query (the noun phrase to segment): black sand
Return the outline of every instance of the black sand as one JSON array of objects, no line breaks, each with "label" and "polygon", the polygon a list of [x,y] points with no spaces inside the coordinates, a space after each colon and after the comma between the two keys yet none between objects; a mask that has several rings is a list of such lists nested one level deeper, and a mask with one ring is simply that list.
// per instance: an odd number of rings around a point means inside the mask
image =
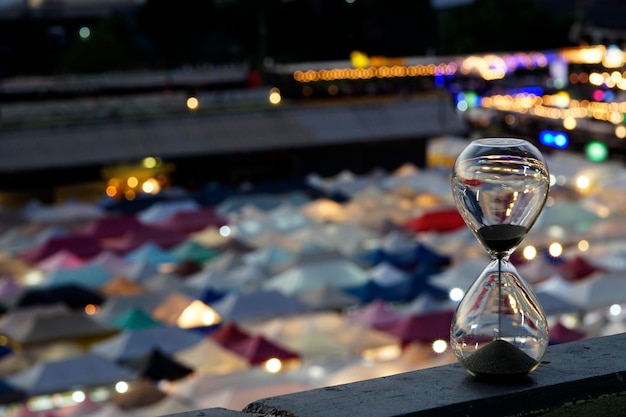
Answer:
[{"label": "black sand", "polygon": [[477,233],[482,242],[490,249],[499,253],[505,252],[517,246],[525,237],[528,231],[525,227],[517,225],[507,224],[503,224],[499,225],[491,225],[482,227]]},{"label": "black sand", "polygon": [[522,351],[505,341],[501,340],[495,340],[477,351],[466,359],[462,360],[462,365],[473,374],[477,376],[521,376],[525,375],[531,371],[537,366],[538,362]]}]

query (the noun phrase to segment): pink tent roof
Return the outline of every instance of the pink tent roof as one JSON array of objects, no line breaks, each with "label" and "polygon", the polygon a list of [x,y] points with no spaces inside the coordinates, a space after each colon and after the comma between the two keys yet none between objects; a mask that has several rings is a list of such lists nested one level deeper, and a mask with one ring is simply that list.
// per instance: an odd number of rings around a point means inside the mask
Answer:
[{"label": "pink tent roof", "polygon": [[0,299],[3,298],[9,297],[13,295],[17,294],[22,291],[23,288],[21,284],[17,283],[13,278],[7,277],[0,277]]},{"label": "pink tent roof", "polygon": [[175,231],[151,226],[145,225],[131,230],[119,237],[103,243],[104,248],[112,250],[119,253],[126,253],[138,248],[147,243],[153,243],[163,249],[169,249],[181,243],[187,239],[185,235]]},{"label": "pink tent roof", "polygon": [[454,311],[448,310],[438,311],[415,315],[408,316],[401,321],[388,327],[380,329],[399,338],[404,344],[416,341],[428,343],[438,339],[448,340],[450,336],[450,330]]},{"label": "pink tent roof", "polygon": [[79,257],[85,259],[97,255],[102,249],[97,239],[85,236],[73,235],[67,236],[53,237],[36,246],[21,253],[20,257],[27,262],[34,264],[60,251],[64,250],[70,252]]},{"label": "pink tent roof", "polygon": [[81,267],[85,262],[85,261],[73,253],[67,250],[61,250],[39,261],[35,266],[39,269],[47,273],[49,273],[58,269],[69,269]]},{"label": "pink tent roof", "polygon": [[284,348],[260,335],[255,335],[240,341],[229,347],[234,352],[245,358],[252,365],[259,365],[270,359],[275,358],[282,360],[298,359],[299,355],[296,353]]},{"label": "pink tent roof", "polygon": [[104,250],[89,261],[89,264],[94,265],[100,265],[105,269],[113,274],[121,273],[127,268],[131,266],[131,263],[120,256],[109,250]]},{"label": "pink tent roof", "polygon": [[206,227],[213,226],[219,227],[227,224],[227,220],[222,216],[210,208],[205,208],[197,210],[188,210],[174,213],[166,219],[157,223],[156,225],[164,228],[177,231],[177,232],[187,234],[205,229]]},{"label": "pink tent roof", "polygon": [[357,312],[348,315],[347,319],[353,322],[362,324],[377,329],[386,328],[395,324],[403,320],[403,316],[392,310],[383,302],[379,300],[375,300],[363,309]]},{"label": "pink tent roof", "polygon": [[79,233],[88,236],[93,237],[98,239],[114,237],[122,235],[132,229],[140,227],[142,225],[136,217],[132,215],[124,215],[122,216],[109,216],[96,219],[80,230]]}]

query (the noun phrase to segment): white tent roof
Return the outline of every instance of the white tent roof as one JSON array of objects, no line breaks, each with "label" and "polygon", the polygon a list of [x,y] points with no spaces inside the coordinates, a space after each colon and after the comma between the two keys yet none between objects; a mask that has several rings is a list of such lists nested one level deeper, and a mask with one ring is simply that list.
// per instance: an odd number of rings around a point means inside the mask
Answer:
[{"label": "white tent roof", "polygon": [[263,287],[267,289],[274,289],[282,292],[286,294],[298,294],[317,289],[325,285],[329,285],[335,288],[340,288],[355,287],[366,283],[369,279],[366,271],[354,263],[347,260],[339,259],[329,259],[331,260],[307,263],[293,267],[267,280]]},{"label": "white tent roof", "polygon": [[200,342],[187,348],[180,350],[174,354],[174,358],[179,362],[193,369],[196,375],[211,374],[225,374],[233,372],[240,371],[249,367],[248,361],[244,358],[225,348],[217,342],[210,338],[203,338]]},{"label": "white tent roof", "polygon": [[166,219],[179,212],[199,210],[200,206],[194,199],[183,199],[182,200],[162,201],[156,202],[152,204],[147,208],[138,213],[137,218],[143,223],[149,224],[158,222]]},{"label": "white tent roof", "polygon": [[465,291],[469,288],[474,281],[482,272],[487,266],[489,261],[482,258],[469,258],[457,264],[453,265],[441,273],[432,277],[431,283],[438,286],[443,287],[449,290],[455,288],[459,288]]},{"label": "white tent roof", "polygon": [[298,300],[290,297],[276,290],[269,289],[267,290],[261,290],[243,294],[231,292],[214,303],[209,305],[220,314],[224,321],[233,321],[237,322],[258,321],[276,317],[287,314],[292,314],[305,312],[310,310],[309,306]]},{"label": "white tent roof", "polygon": [[572,285],[568,291],[564,292],[560,297],[588,311],[599,308],[608,307],[613,304],[626,304],[626,278],[622,272],[617,273],[595,274],[594,276]]}]

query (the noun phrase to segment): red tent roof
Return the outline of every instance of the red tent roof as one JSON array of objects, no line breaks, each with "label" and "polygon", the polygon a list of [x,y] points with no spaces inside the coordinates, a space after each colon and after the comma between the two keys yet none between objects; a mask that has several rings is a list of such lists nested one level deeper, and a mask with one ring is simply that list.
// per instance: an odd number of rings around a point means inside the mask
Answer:
[{"label": "red tent roof", "polygon": [[123,216],[109,216],[96,219],[83,228],[79,230],[80,234],[92,237],[99,239],[120,236],[132,229],[138,228],[142,225],[134,215],[125,215]]},{"label": "red tent roof", "polygon": [[347,319],[352,322],[363,324],[370,327],[378,329],[391,327],[403,320],[403,316],[387,307],[383,301],[375,300],[363,309],[347,316]]},{"label": "red tent roof", "polygon": [[453,231],[465,226],[465,222],[456,208],[448,208],[425,213],[418,217],[411,219],[405,223],[405,227],[414,232],[424,232],[428,231],[445,232]]},{"label": "red tent roof", "polygon": [[580,256],[576,256],[557,266],[557,269],[563,278],[570,281],[577,281],[585,278],[596,272],[604,271],[603,269],[592,264],[584,258]]},{"label": "red tent roof", "polygon": [[102,248],[97,239],[91,237],[74,235],[69,236],[55,237],[51,238],[36,246],[21,253],[20,257],[29,263],[34,264],[60,251],[64,250],[84,259],[92,257],[101,252]]},{"label": "red tent roof", "polygon": [[243,330],[233,322],[228,322],[221,327],[217,330],[209,335],[210,338],[216,341],[225,347],[229,348],[233,345],[248,339],[252,336]]},{"label": "red tent roof", "polygon": [[555,344],[570,342],[579,340],[584,339],[587,335],[584,331],[576,329],[571,329],[558,322],[550,328],[549,332],[550,338],[550,343]]},{"label": "red tent roof", "polygon": [[163,249],[169,249],[185,241],[187,237],[183,234],[179,233],[175,231],[151,226],[144,225],[131,230],[119,237],[103,242],[104,248],[120,253],[124,253],[129,252],[147,243],[153,243]]}]

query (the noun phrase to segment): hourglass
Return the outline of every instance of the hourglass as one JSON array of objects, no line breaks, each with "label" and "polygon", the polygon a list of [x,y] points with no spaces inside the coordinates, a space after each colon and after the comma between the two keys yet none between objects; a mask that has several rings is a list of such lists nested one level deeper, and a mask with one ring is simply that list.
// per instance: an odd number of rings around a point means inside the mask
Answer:
[{"label": "hourglass", "polygon": [[455,312],[451,328],[451,344],[458,361],[473,376],[523,376],[536,369],[544,354],[549,341],[548,324],[542,307],[533,291],[519,275],[509,257],[525,237],[543,209],[549,190],[549,172],[540,150],[526,140],[513,138],[488,138],[472,141],[457,157],[451,178],[451,184],[455,203],[463,219],[492,259],[468,289]]}]

